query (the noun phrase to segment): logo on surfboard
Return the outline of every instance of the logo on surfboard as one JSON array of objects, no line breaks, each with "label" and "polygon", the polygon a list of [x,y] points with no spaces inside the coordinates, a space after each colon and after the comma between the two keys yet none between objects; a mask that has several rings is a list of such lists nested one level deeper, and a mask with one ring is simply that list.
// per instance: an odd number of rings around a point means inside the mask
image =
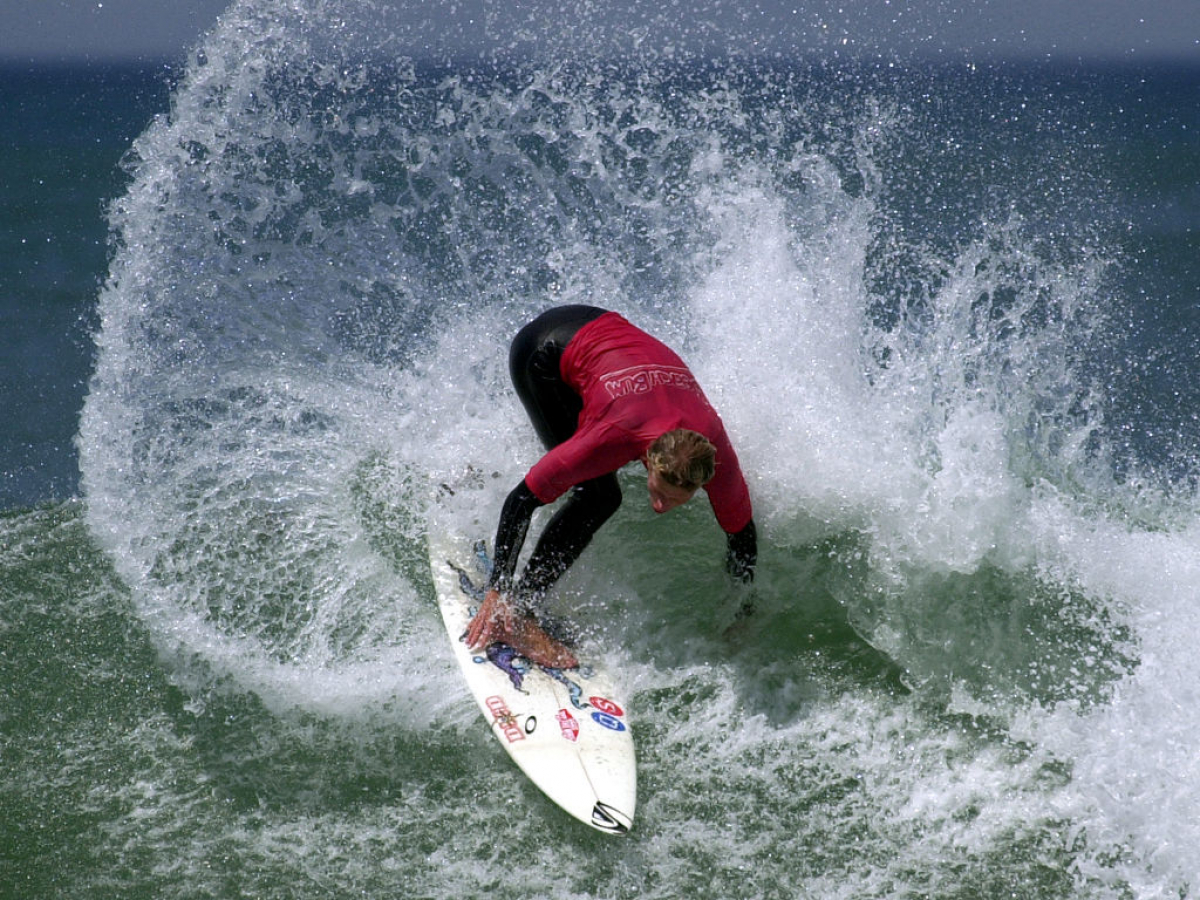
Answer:
[{"label": "logo on surfboard", "polygon": [[588,701],[592,707],[606,714],[620,718],[624,716],[624,711],[618,704],[604,697],[596,696],[590,696]]},{"label": "logo on surfboard", "polygon": [[493,722],[499,729],[509,743],[524,740],[526,735],[519,725],[517,717],[509,709],[504,699],[497,695],[489,696],[485,701],[488,709],[493,714]]},{"label": "logo on surfboard", "polygon": [[578,722],[566,708],[560,708],[555,717],[560,727],[561,736],[565,739],[573,743],[577,742],[580,728]]},{"label": "logo on surfboard", "polygon": [[592,695],[588,700],[590,705],[594,708],[591,717],[595,722],[603,727],[616,732],[622,732],[626,730],[626,726],[622,720],[624,713],[623,709],[616,703],[606,698]]}]

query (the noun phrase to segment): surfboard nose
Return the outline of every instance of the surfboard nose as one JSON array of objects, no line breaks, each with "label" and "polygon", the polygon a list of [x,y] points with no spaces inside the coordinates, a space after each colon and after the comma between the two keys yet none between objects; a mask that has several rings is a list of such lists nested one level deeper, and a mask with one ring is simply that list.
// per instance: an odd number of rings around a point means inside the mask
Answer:
[{"label": "surfboard nose", "polygon": [[623,835],[628,833],[632,826],[632,817],[599,800],[595,805],[592,812],[592,825],[598,829],[618,835]]}]

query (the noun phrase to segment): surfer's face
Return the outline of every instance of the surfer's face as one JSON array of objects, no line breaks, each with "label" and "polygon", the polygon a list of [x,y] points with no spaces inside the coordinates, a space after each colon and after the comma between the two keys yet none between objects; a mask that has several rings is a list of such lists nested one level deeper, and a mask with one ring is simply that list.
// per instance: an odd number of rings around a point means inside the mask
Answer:
[{"label": "surfer's face", "polygon": [[651,505],[655,513],[661,514],[687,502],[695,492],[695,489],[688,489],[673,485],[663,480],[657,471],[651,470],[648,474],[648,487]]}]

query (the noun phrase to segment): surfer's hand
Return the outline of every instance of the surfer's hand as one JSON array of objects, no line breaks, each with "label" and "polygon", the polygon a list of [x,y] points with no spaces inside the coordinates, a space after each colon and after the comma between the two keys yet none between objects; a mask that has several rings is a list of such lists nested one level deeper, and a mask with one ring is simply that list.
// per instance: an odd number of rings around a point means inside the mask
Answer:
[{"label": "surfer's hand", "polygon": [[497,589],[489,589],[476,614],[469,624],[466,636],[466,643],[472,650],[481,649],[494,641],[504,639],[514,631],[516,617],[514,611]]},{"label": "surfer's hand", "polygon": [[748,585],[753,582],[757,560],[757,533],[755,524],[752,519],[740,532],[727,535],[727,551],[725,564],[727,573],[737,582]]},{"label": "surfer's hand", "polygon": [[757,594],[753,587],[743,584],[736,587],[733,593],[733,604],[735,608],[731,622],[723,630],[723,636],[727,639],[736,641],[742,638],[749,628],[749,621],[755,614],[757,606]]},{"label": "surfer's hand", "polygon": [[736,582],[744,584],[749,584],[753,582],[754,578],[754,568],[753,564],[749,564],[742,558],[730,552],[726,559],[726,570],[728,575]]},{"label": "surfer's hand", "polygon": [[466,636],[467,645],[473,650],[480,650],[497,641],[507,644],[535,663],[550,668],[574,668],[579,664],[571,651],[548,635],[531,616],[517,613],[498,591],[493,589],[486,592],[484,600],[475,616],[469,624]]}]

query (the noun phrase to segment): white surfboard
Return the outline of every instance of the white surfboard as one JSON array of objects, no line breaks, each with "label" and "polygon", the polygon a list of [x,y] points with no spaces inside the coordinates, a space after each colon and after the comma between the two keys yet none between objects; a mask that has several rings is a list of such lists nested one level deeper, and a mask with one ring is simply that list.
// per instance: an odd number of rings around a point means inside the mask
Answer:
[{"label": "white surfboard", "polygon": [[568,670],[547,669],[530,662],[503,643],[494,643],[481,653],[470,650],[463,639],[470,620],[482,599],[488,564],[482,545],[452,534],[432,533],[429,540],[431,565],[440,608],[455,655],[470,690],[499,743],[534,784],[570,815],[603,832],[625,835],[632,826],[636,802],[636,762],[626,703],[617,697],[611,679],[578,653],[580,667]]}]

